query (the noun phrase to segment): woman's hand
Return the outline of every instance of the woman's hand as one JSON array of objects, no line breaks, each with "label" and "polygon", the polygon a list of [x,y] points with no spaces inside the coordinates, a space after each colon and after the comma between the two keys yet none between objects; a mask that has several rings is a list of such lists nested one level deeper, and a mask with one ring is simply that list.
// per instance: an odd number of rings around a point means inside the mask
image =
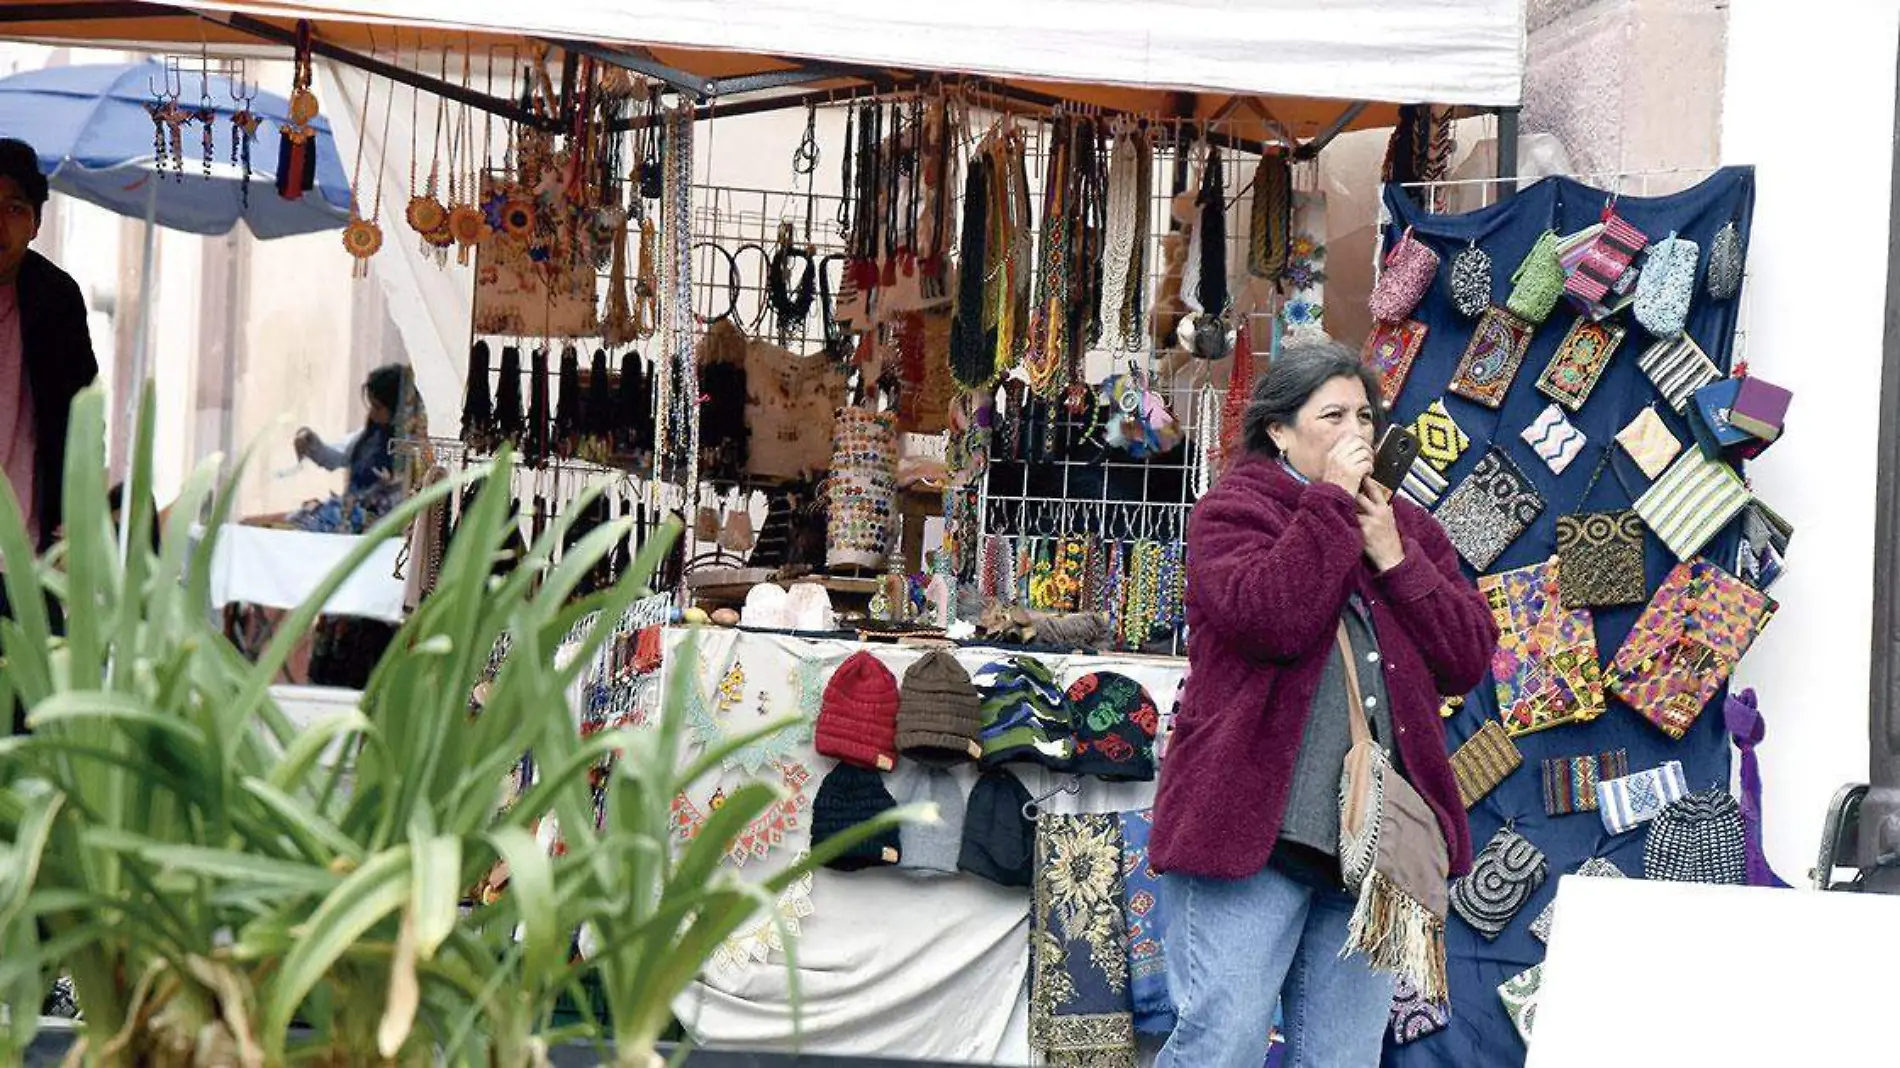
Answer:
[{"label": "woman's hand", "polygon": [[1404,549],[1397,527],[1394,510],[1391,505],[1391,492],[1378,483],[1366,479],[1356,495],[1358,521],[1365,544],[1364,552],[1376,570],[1382,573],[1398,565],[1404,558]]},{"label": "woman's hand", "polygon": [[308,458],[317,439],[313,431],[306,426],[298,429],[293,438],[293,449],[300,460]]},{"label": "woman's hand", "polygon": [[1335,484],[1351,495],[1357,496],[1373,465],[1374,456],[1371,447],[1357,435],[1349,434],[1336,441],[1327,455],[1323,480]]}]

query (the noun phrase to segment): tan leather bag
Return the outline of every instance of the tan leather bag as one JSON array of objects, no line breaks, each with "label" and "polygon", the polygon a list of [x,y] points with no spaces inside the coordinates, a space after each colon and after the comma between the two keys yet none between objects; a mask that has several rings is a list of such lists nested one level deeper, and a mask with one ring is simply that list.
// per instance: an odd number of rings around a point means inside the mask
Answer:
[{"label": "tan leather bag", "polygon": [[1425,1000],[1443,1004],[1448,997],[1444,935],[1447,907],[1448,852],[1442,830],[1430,805],[1395,771],[1383,747],[1371,738],[1351,641],[1342,621],[1336,637],[1345,668],[1352,745],[1344,761],[1340,782],[1340,827],[1339,856],[1344,884],[1359,895],[1342,955],[1364,952],[1373,968],[1406,977]]}]

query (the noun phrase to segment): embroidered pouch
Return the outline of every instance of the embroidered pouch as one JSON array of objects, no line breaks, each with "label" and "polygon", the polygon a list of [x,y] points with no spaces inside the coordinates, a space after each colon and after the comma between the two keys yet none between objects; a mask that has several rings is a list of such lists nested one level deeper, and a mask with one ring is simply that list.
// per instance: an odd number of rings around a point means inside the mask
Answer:
[{"label": "embroidered pouch", "polygon": [[1414,235],[1412,228],[1408,227],[1386,255],[1382,269],[1369,297],[1368,304],[1374,318],[1380,322],[1401,323],[1417,308],[1435,277],[1440,261],[1438,254]]},{"label": "embroidered pouch", "polygon": [[1695,287],[1695,276],[1700,254],[1699,246],[1694,242],[1677,236],[1672,232],[1669,237],[1650,246],[1636,285],[1633,313],[1638,323],[1653,336],[1660,338],[1674,337],[1682,333]]},{"label": "embroidered pouch", "polygon": [[1753,500],[1745,510],[1738,554],[1737,576],[1757,589],[1766,591],[1785,569],[1785,557],[1794,531],[1792,525],[1761,501]]},{"label": "embroidered pouch", "polygon": [[1419,442],[1419,456],[1439,471],[1448,470],[1470,445],[1470,439],[1453,419],[1443,401],[1439,399],[1432,402],[1413,422],[1412,429]]},{"label": "embroidered pouch", "polygon": [[1772,442],[1780,436],[1792,395],[1789,390],[1754,376],[1740,378],[1738,390],[1732,401],[1728,415],[1729,422],[1732,426],[1765,442]]},{"label": "embroidered pouch", "polygon": [[1489,568],[1511,543],[1527,529],[1543,511],[1546,503],[1512,461],[1494,446],[1481,459],[1469,476],[1446,497],[1435,513],[1460,555],[1480,573]]},{"label": "embroidered pouch", "polygon": [[1450,1021],[1449,1004],[1435,1002],[1425,999],[1409,979],[1399,977],[1390,1011],[1390,1023],[1393,1040],[1397,1045],[1403,1045],[1443,1030]]},{"label": "embroidered pouch", "polygon": [[1649,479],[1654,479],[1662,473],[1683,447],[1651,405],[1642,411],[1615,435],[1616,440]]},{"label": "embroidered pouch", "polygon": [[1362,351],[1362,362],[1378,375],[1384,400],[1388,407],[1396,400],[1427,335],[1427,326],[1415,320],[1407,320],[1399,323],[1377,322]]},{"label": "embroidered pouch", "polygon": [[1462,803],[1468,810],[1499,785],[1523,763],[1523,757],[1501,726],[1494,721],[1485,721],[1477,732],[1464,742],[1449,758],[1458,785]]},{"label": "embroidered pouch", "polygon": [[1671,737],[1680,739],[1716,694],[1777,608],[1774,600],[1705,559],[1677,564],[1638,618],[1605,672],[1607,689]]},{"label": "embroidered pouch", "polygon": [[1680,761],[1668,761],[1659,766],[1618,778],[1602,780],[1598,786],[1599,812],[1606,830],[1612,834],[1621,834],[1653,819],[1668,805],[1686,794],[1686,780]]},{"label": "embroidered pouch", "polygon": [[1566,276],[1558,255],[1558,237],[1554,230],[1547,230],[1539,236],[1531,249],[1512,276],[1513,289],[1506,301],[1506,308],[1517,317],[1530,324],[1541,324],[1551,313],[1563,291]]},{"label": "embroidered pouch", "polygon": [[1725,378],[1695,391],[1691,399],[1688,419],[1692,433],[1704,455],[1712,460],[1721,460],[1726,450],[1750,441],[1751,435],[1732,425],[1728,414],[1744,379]]},{"label": "embroidered pouch", "polygon": [[1597,810],[1599,806],[1598,786],[1604,780],[1628,775],[1627,749],[1617,749],[1598,753],[1567,757],[1545,758],[1542,762],[1542,781],[1545,811],[1550,817]]},{"label": "embroidered pouch", "polygon": [[1541,974],[1543,965],[1540,963],[1514,976],[1498,987],[1499,996],[1522,1041],[1528,1046],[1531,1040],[1541,987]]},{"label": "embroidered pouch", "polygon": [[1746,506],[1752,495],[1728,463],[1708,459],[1699,448],[1684,452],[1634,503],[1634,510],[1681,561],[1692,558]]},{"label": "embroidered pouch", "polygon": [[1489,256],[1473,242],[1453,256],[1448,282],[1449,295],[1453,307],[1466,318],[1477,318],[1492,302],[1492,265]]},{"label": "embroidered pouch", "polygon": [[1604,221],[1603,228],[1585,248],[1581,259],[1565,281],[1564,292],[1587,314],[1605,307],[1607,298],[1629,269],[1634,259],[1648,243],[1648,236],[1611,212]]},{"label": "embroidered pouch", "polygon": [[[1565,608],[1609,606],[1639,603],[1645,598],[1646,542],[1640,517],[1631,509],[1585,511],[1559,516],[1556,521],[1556,540],[1560,591]],[[1606,446],[1581,499],[1586,502],[1604,468],[1611,462],[1612,450]]]},{"label": "embroidered pouch", "polygon": [[[1581,877],[1592,878],[1625,878],[1624,873],[1606,858],[1593,857],[1584,861],[1574,874]],[[1556,901],[1553,897],[1530,926],[1531,933],[1541,941],[1548,943],[1555,914]]]},{"label": "embroidered pouch", "polygon": [[1666,402],[1679,414],[1687,414],[1689,400],[1696,390],[1720,380],[1724,375],[1689,335],[1682,334],[1672,338],[1661,340],[1645,350],[1638,360],[1639,366],[1651,380]]},{"label": "embroidered pouch", "polygon": [[1400,491],[1421,507],[1429,510],[1436,507],[1448,486],[1448,480],[1440,472],[1429,465],[1414,463],[1401,484]]},{"label": "embroidered pouch", "polygon": [[1526,838],[1508,827],[1500,829],[1474,859],[1471,872],[1452,883],[1450,891],[1451,907],[1486,940],[1496,940],[1544,881],[1547,871],[1546,855]]},{"label": "embroidered pouch", "polygon": [[1554,561],[1548,561],[1479,578],[1477,586],[1491,608],[1501,636],[1493,655],[1492,670],[1504,731],[1514,737],[1561,725],[1591,721],[1602,715],[1606,707],[1592,616],[1586,609],[1565,610],[1558,603]]},{"label": "embroidered pouch", "polygon": [[1558,404],[1549,404],[1519,435],[1547,465],[1554,474],[1561,475],[1582,451],[1587,443],[1587,437],[1567,419]]},{"label": "embroidered pouch", "polygon": [[1527,351],[1534,329],[1533,324],[1508,311],[1492,306],[1479,321],[1448,386],[1450,392],[1494,409],[1501,406]]},{"label": "embroidered pouch", "polygon": [[1646,879],[1731,885],[1747,885],[1746,839],[1742,813],[1736,800],[1722,786],[1701,792],[1689,794],[1666,806],[1649,825],[1644,848],[1644,875]]},{"label": "embroidered pouch", "polygon": [[1540,391],[1573,412],[1578,411],[1587,399],[1622,342],[1626,332],[1623,326],[1612,323],[1599,323],[1580,316],[1574,322],[1535,385]]},{"label": "embroidered pouch", "polygon": [[1710,297],[1717,300],[1731,300],[1739,291],[1744,273],[1744,255],[1738,228],[1734,221],[1730,221],[1717,231],[1710,245],[1707,273],[1707,287]]}]

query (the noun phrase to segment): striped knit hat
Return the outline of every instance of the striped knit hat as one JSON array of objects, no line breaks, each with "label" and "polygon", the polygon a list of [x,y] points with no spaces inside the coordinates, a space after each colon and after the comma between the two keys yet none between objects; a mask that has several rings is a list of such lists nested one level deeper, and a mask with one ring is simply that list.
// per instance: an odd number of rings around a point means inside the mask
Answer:
[{"label": "striped knit hat", "polygon": [[828,681],[815,730],[815,747],[818,753],[861,767],[879,771],[892,771],[896,761],[896,719],[899,703],[898,685],[891,671],[869,653],[861,650],[844,661]]},{"label": "striped knit hat", "polygon": [[1075,754],[1070,704],[1047,666],[1031,656],[1018,656],[987,664],[978,671],[974,680],[982,698],[982,762],[985,767],[1015,761],[1037,763],[1056,770],[1068,770]]}]

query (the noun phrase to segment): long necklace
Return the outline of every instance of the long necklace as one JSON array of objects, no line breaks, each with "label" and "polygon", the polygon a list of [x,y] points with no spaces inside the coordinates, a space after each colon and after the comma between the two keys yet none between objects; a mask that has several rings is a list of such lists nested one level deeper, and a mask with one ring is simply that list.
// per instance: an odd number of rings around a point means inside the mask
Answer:
[{"label": "long necklace", "polygon": [[655,481],[664,481],[670,473],[684,492],[683,507],[689,511],[696,507],[699,428],[691,295],[691,249],[690,218],[693,118],[689,105],[681,105],[666,114],[665,174],[661,228],[666,247],[664,257],[665,343],[657,377],[661,403],[656,406],[656,444],[661,452],[654,465]]},{"label": "long necklace", "polygon": [[1198,390],[1194,430],[1196,437],[1196,462],[1191,472],[1192,480],[1191,492],[1196,500],[1203,497],[1214,484],[1221,462],[1222,439],[1220,413],[1220,402],[1214,386],[1210,382]]},{"label": "long necklace", "polygon": [[1139,134],[1124,130],[1117,134],[1109,172],[1107,198],[1107,231],[1104,253],[1105,264],[1102,297],[1104,317],[1102,343],[1106,348],[1134,350],[1139,347],[1141,336],[1138,321],[1132,331],[1124,313],[1132,284],[1139,292],[1139,281],[1132,276],[1132,265],[1141,255],[1145,235],[1137,227],[1141,208],[1137,168],[1141,166]]},{"label": "long necklace", "polygon": [[1067,384],[1071,291],[1072,219],[1069,187],[1073,129],[1067,120],[1058,118],[1049,132],[1052,143],[1046,163],[1043,199],[1043,224],[1035,276],[1035,301],[1028,328],[1029,341],[1021,361],[1032,392],[1046,400],[1055,401]]},{"label": "long necklace", "polygon": [[[383,245],[383,233],[379,223],[382,192],[382,178],[387,160],[387,137],[378,163],[375,193],[371,199],[372,210],[368,218],[363,217],[360,210],[362,198],[360,182],[363,158],[367,150],[367,116],[374,80],[366,75],[363,105],[359,119],[359,147],[352,181],[351,222],[343,229],[342,242],[345,249],[355,260],[352,272],[354,279],[366,278],[369,272],[369,260]],[[388,129],[389,109],[394,97],[394,83],[390,81],[386,99],[384,130]]]}]

